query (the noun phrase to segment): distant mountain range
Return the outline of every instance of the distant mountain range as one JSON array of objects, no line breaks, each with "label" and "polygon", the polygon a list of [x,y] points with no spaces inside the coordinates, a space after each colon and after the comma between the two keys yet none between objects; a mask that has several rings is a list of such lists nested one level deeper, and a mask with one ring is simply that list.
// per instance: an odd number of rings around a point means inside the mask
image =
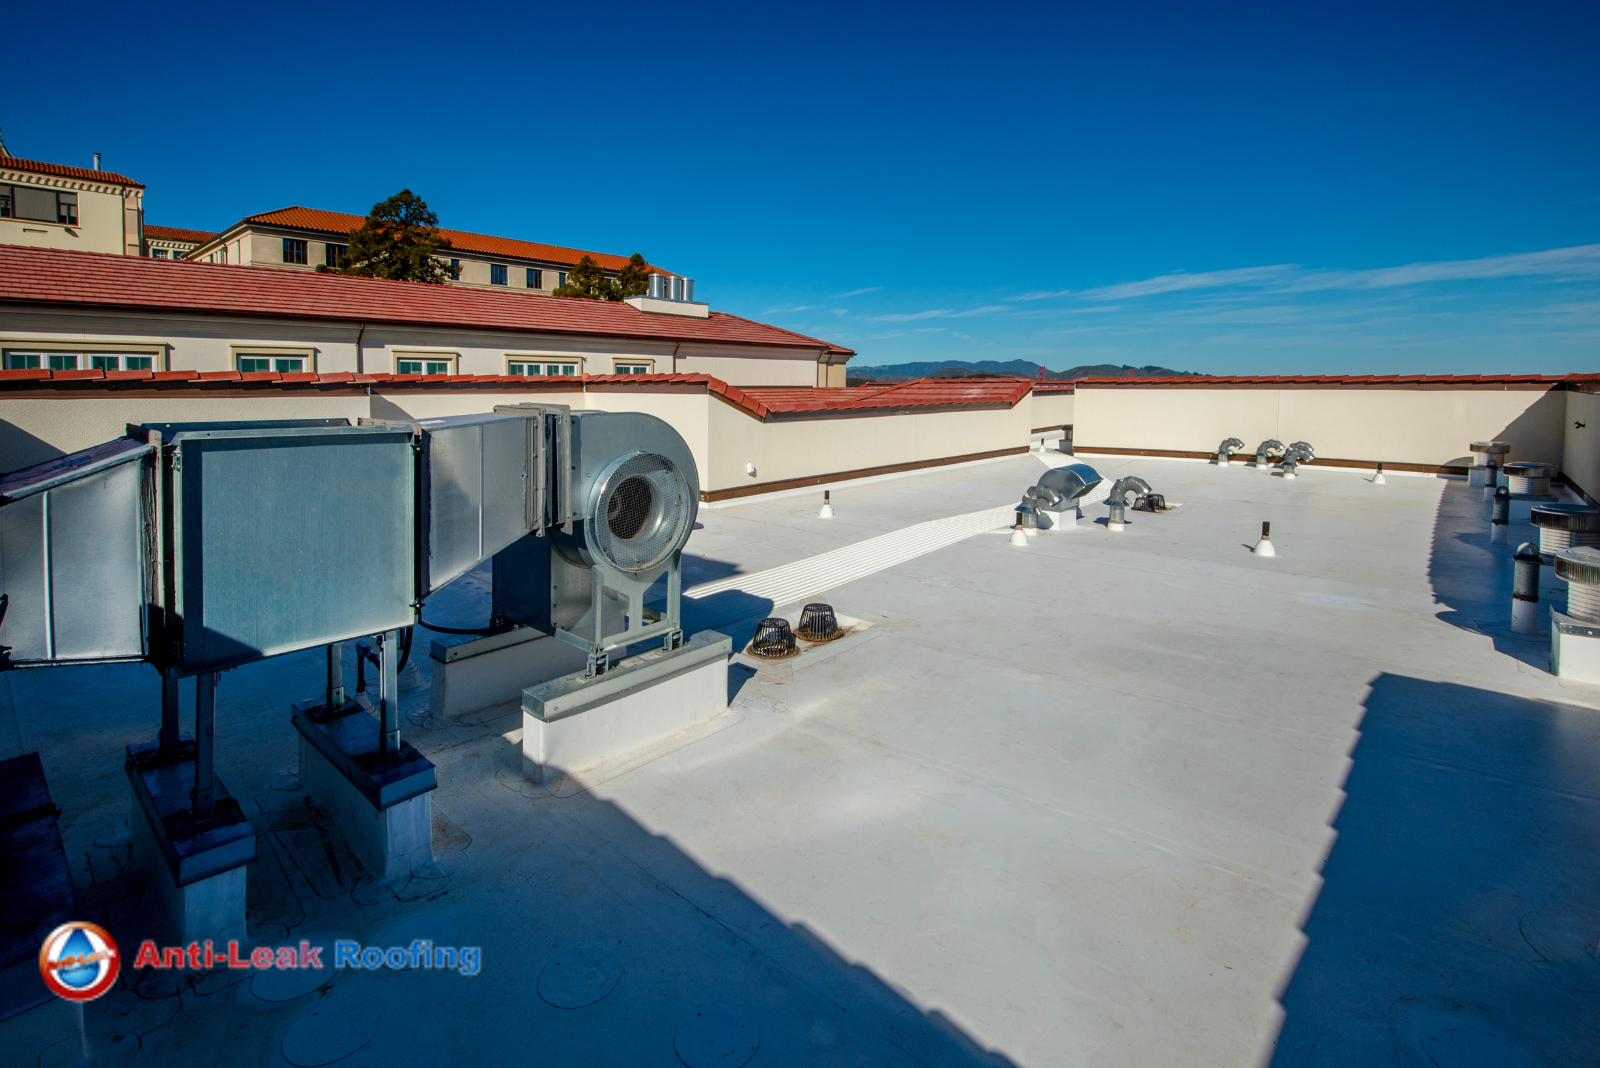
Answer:
[{"label": "distant mountain range", "polygon": [[[924,377],[952,378],[990,376],[1037,378],[1042,367],[1026,360],[998,361],[950,361],[918,362],[872,367],[847,366],[847,375],[850,382],[862,381],[895,382]],[[1087,377],[1161,377],[1200,376],[1203,372],[1181,371],[1155,366],[1134,367],[1123,365],[1102,364],[1080,366],[1061,371],[1044,371],[1046,380],[1063,380]]]}]

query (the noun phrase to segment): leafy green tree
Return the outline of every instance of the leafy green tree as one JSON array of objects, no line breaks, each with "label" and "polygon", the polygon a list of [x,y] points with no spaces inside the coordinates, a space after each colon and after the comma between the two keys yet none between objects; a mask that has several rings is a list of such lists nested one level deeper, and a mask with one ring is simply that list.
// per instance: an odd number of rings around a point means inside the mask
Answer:
[{"label": "leafy green tree", "polygon": [[373,206],[363,225],[351,234],[349,247],[337,266],[317,265],[318,272],[437,284],[443,284],[451,277],[447,266],[435,253],[451,244],[439,231],[437,217],[421,198],[406,188],[398,193]]},{"label": "leafy green tree", "polygon": [[552,292],[554,296],[596,300],[619,300],[614,282],[606,277],[602,269],[590,256],[584,255],[579,262],[567,275],[566,282]]},{"label": "leafy green tree", "polygon": [[619,295],[613,299],[624,299],[628,297],[643,295],[648,292],[648,278],[651,270],[649,265],[640,254],[636,253],[630,257],[629,261],[619,272],[614,284]]}]

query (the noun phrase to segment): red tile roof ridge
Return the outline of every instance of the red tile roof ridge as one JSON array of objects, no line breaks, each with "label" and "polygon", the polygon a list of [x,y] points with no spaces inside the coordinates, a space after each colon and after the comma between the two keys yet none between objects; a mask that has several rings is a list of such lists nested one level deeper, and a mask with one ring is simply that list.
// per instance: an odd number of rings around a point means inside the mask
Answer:
[{"label": "red tile roof ridge", "polygon": [[28,172],[129,186],[144,189],[144,184],[119,173],[25,159],[13,156],[0,157],[0,168],[8,168]]}]

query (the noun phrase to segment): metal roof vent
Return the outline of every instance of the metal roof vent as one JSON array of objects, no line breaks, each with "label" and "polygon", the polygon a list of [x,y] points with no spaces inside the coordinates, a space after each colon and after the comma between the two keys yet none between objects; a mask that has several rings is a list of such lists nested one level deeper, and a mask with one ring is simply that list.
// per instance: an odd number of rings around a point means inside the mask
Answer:
[{"label": "metal roof vent", "polygon": [[1550,481],[1556,474],[1556,467],[1552,464],[1537,462],[1518,462],[1504,465],[1508,486],[1512,495],[1524,495],[1551,496]]},{"label": "metal roof vent", "polygon": [[1586,546],[1563,550],[1555,555],[1555,575],[1569,582],[1567,615],[1587,623],[1600,624],[1600,548]]},{"label": "metal roof vent", "polygon": [[1286,447],[1275,439],[1269,439],[1264,441],[1257,447],[1255,465],[1258,469],[1269,470],[1271,465],[1271,458],[1273,454],[1281,455]]},{"label": "metal roof vent", "polygon": [[1474,466],[1486,466],[1492,463],[1498,462],[1497,458],[1506,456],[1510,450],[1507,443],[1500,441],[1479,441],[1470,443],[1469,449],[1474,455]]},{"label": "metal roof vent", "polygon": [[1074,463],[1047,471],[1041,476],[1036,484],[1024,493],[1022,504],[1037,509],[1059,512],[1077,508],[1079,501],[1101,483],[1101,476],[1088,464]]},{"label": "metal roof vent", "polygon": [[646,313],[674,315],[702,318],[709,318],[709,308],[706,303],[696,302],[694,294],[694,279],[652,272],[647,279],[648,290],[644,295],[626,298],[625,302]]},{"label": "metal roof vent", "polygon": [[1236,448],[1242,450],[1245,446],[1243,441],[1235,437],[1230,437],[1219,444],[1215,459],[1218,466],[1226,466],[1230,463],[1231,449]]},{"label": "metal roof vent", "polygon": [[1530,511],[1530,521],[1539,531],[1539,549],[1542,554],[1551,555],[1576,546],[1600,545],[1600,507],[1554,503],[1536,505]]}]

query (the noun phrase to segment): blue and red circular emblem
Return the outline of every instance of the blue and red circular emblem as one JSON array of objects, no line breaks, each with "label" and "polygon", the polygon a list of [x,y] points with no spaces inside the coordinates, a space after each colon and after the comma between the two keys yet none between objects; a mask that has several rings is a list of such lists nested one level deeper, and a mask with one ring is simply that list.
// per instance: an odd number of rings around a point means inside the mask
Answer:
[{"label": "blue and red circular emblem", "polygon": [[41,974],[46,985],[51,992],[65,999],[80,1002],[90,1001],[106,993],[117,979],[121,965],[120,953],[110,934],[98,925],[82,921],[72,921],[55,929],[42,943],[39,956]]}]

